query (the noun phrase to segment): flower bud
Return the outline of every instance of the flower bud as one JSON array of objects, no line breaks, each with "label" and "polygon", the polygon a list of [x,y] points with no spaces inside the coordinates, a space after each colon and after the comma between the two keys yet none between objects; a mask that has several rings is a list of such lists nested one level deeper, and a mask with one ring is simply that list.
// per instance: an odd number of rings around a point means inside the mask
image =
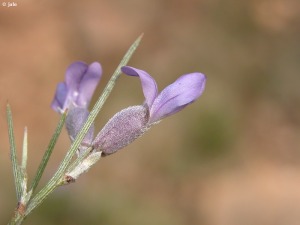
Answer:
[{"label": "flower bud", "polygon": [[[68,132],[68,133],[72,143],[73,142],[80,131],[86,120],[89,115],[89,111],[85,108],[73,107],[68,111],[68,114],[66,118],[66,128]],[[87,147],[89,147],[93,139],[94,133],[94,124],[92,124],[92,125],[88,132],[85,136],[78,150],[78,155],[82,153]]]},{"label": "flower bud", "polygon": [[149,126],[147,125],[148,119],[148,110],[145,106],[139,105],[141,106],[132,106],[122,110],[113,116],[107,123],[99,133],[96,137],[92,144],[93,148],[97,151],[102,151],[103,156],[112,154],[129,144],[142,135],[145,131],[149,129]]}]

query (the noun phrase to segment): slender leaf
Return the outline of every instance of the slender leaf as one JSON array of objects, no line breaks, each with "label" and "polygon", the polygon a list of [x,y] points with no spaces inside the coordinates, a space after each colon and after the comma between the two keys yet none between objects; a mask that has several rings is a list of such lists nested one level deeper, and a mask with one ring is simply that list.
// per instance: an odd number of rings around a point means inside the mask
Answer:
[{"label": "slender leaf", "polygon": [[43,157],[33,181],[31,187],[32,193],[35,190],[41,178],[47,164],[53,151],[55,145],[62,130],[66,118],[67,112],[65,112],[61,117],[59,122],[54,133],[46,150]]},{"label": "slender leaf", "polygon": [[21,167],[25,172],[26,170],[27,165],[27,161],[28,145],[28,140],[27,127],[25,127],[24,132],[23,144],[22,153],[22,162]]},{"label": "slender leaf", "polygon": [[13,170],[14,179],[16,191],[17,199],[19,201],[21,197],[22,193],[22,179],[20,171],[20,168],[18,164],[16,150],[15,139],[13,126],[13,122],[11,109],[9,104],[7,104],[7,112],[8,130],[10,146],[10,154]]},{"label": "slender leaf", "polygon": [[26,169],[27,165],[27,160],[28,154],[27,156],[28,150],[28,140],[27,127],[25,127],[24,132],[23,140],[22,155],[22,162],[20,168],[20,175],[22,180],[21,184],[22,192],[21,200],[20,198],[19,203],[24,203],[24,196],[28,195],[27,194],[27,173]]}]

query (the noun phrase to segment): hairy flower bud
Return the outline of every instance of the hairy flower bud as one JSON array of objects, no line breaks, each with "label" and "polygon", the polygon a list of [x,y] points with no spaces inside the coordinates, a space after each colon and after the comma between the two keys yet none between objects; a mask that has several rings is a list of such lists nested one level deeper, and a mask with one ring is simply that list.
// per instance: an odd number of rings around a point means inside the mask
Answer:
[{"label": "hairy flower bud", "polygon": [[[66,118],[66,128],[68,132],[68,133],[72,143],[73,142],[80,131],[86,120],[89,115],[89,111],[85,108],[73,107],[69,110],[67,117]],[[89,147],[93,139],[94,133],[94,124],[92,124],[92,125],[88,132],[85,136],[78,150],[78,154],[82,153],[87,147]]]},{"label": "hairy flower bud", "polygon": [[96,137],[92,144],[93,148],[97,151],[102,151],[103,156],[112,154],[129,144],[142,135],[145,131],[149,129],[149,127],[147,124],[149,115],[148,114],[148,110],[145,106],[139,105],[141,106],[132,106],[122,110],[113,116],[107,123],[99,133]]}]

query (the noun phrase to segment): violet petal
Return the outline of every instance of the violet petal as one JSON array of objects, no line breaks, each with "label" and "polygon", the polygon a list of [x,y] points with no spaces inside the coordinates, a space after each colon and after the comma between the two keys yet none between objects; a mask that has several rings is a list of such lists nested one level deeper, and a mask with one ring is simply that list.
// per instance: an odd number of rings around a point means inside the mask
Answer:
[{"label": "violet petal", "polygon": [[57,86],[54,98],[51,104],[52,109],[56,111],[56,112],[63,113],[63,112],[65,109],[65,105],[68,92],[68,89],[65,83],[64,82],[60,82]]},{"label": "violet petal", "polygon": [[67,68],[65,78],[65,82],[59,83],[57,87],[54,99],[52,102],[51,106],[56,112],[62,113],[65,109],[73,106],[80,107],[88,108],[90,102],[94,91],[95,91],[96,87],[100,80],[102,74],[102,70],[101,66],[97,61],[89,65],[83,62],[74,62]]},{"label": "violet petal", "polygon": [[158,121],[165,117],[173,114],[179,111],[189,104],[196,100],[203,92],[205,87],[206,79],[206,75],[199,73],[192,73],[181,76],[173,83],[165,88],[158,96],[155,100],[150,110],[150,115],[149,122],[150,124]]},{"label": "violet petal", "polygon": [[146,72],[142,70],[137,69],[133,67],[125,66],[124,65],[121,69],[124,74],[132,76],[137,76],[140,78],[144,95],[145,97],[146,104],[147,104],[150,109],[154,101],[158,94],[157,85],[154,79]]},{"label": "violet petal", "polygon": [[102,73],[102,69],[100,64],[97,62],[93,62],[95,63],[90,64],[87,69],[79,84],[79,89],[78,87],[79,95],[76,102],[76,103],[82,107],[86,107],[87,108],[91,100],[93,94],[101,78]]},{"label": "violet petal", "polygon": [[[71,92],[73,92],[78,91],[80,83],[82,79],[88,68],[88,64],[85,63],[80,61],[78,61],[73,63],[67,68],[65,76],[65,80],[66,84]],[[75,97],[78,93],[74,93]]]}]

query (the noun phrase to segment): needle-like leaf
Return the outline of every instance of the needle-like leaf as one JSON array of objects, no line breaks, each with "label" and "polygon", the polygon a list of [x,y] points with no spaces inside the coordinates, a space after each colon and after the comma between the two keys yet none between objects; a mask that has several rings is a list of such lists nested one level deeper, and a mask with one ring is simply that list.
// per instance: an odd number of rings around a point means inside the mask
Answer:
[{"label": "needle-like leaf", "polygon": [[10,154],[13,170],[14,179],[16,191],[17,199],[17,201],[19,201],[22,195],[22,179],[20,171],[20,167],[17,160],[16,148],[15,141],[13,125],[13,122],[11,109],[9,104],[7,104],[7,114],[8,130],[10,146]]},{"label": "needle-like leaf", "polygon": [[30,189],[34,192],[41,178],[47,164],[53,151],[54,147],[61,132],[66,118],[67,112],[66,112],[62,114],[62,115],[59,122],[53,135],[45,152],[41,162],[39,166],[36,174],[34,178]]},{"label": "needle-like leaf", "polygon": [[27,127],[25,127],[24,132],[23,142],[22,155],[22,162],[21,167],[25,172],[26,170],[27,164],[27,160],[28,146],[28,142]]}]

